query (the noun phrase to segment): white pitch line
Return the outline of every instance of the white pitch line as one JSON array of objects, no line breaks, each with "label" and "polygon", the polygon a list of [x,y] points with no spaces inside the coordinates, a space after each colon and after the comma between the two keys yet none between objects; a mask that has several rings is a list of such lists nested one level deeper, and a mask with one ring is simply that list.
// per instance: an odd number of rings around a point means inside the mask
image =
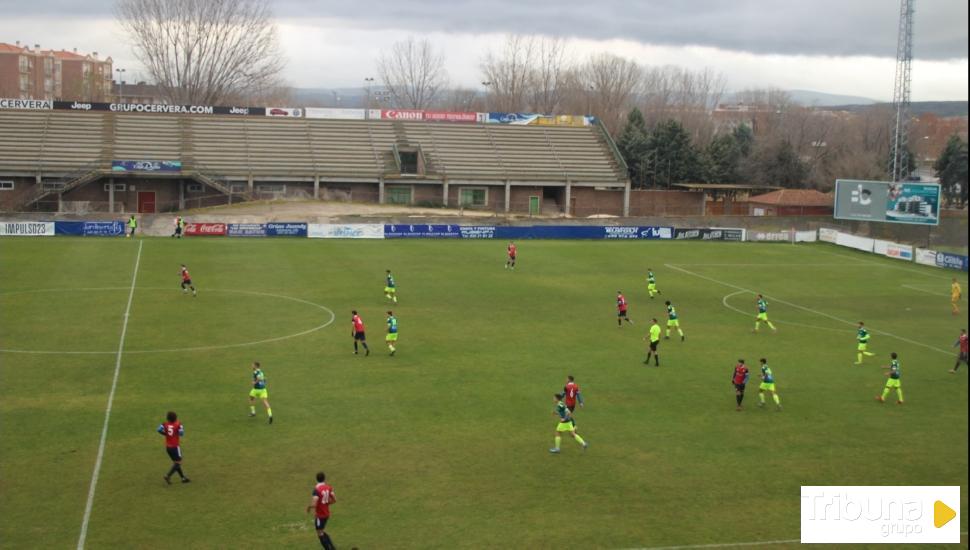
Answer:
[{"label": "white pitch line", "polygon": [[[841,322],[850,325],[856,325],[857,323],[823,312],[780,299],[780,298],[764,295],[774,301],[811,313]],[[678,267],[672,264],[663,264],[667,267],[684,273],[738,290],[745,291],[755,294],[758,294],[753,290],[700,274]],[[869,328],[872,333],[885,335],[910,344],[925,348],[948,355],[952,354],[951,350],[946,350],[932,346],[884,331]]]},{"label": "white pitch line", "polygon": [[79,537],[77,545],[77,550],[83,550],[85,543],[97,485],[99,474],[103,459],[113,401],[119,377],[126,334],[135,289],[142,250],[144,241],[140,240],[131,284],[118,348],[114,373],[106,407],[105,416],[96,459],[88,494]]},{"label": "white pitch line", "polygon": [[950,295],[944,293],[929,291],[912,285],[902,284],[902,287],[932,295],[946,297]]},{"label": "white pitch line", "polygon": [[685,545],[665,546],[651,547],[645,547],[629,549],[627,550],[694,550],[714,548],[751,547],[779,544],[791,544],[800,543],[800,539],[787,539],[785,540],[763,541],[728,543],[718,543]]}]

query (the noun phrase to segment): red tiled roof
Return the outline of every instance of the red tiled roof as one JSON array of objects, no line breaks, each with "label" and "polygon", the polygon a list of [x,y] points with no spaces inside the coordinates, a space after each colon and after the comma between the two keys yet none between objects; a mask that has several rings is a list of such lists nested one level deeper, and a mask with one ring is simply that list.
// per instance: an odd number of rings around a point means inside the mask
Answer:
[{"label": "red tiled roof", "polygon": [[762,204],[781,206],[833,206],[833,196],[830,194],[822,193],[816,190],[808,189],[783,189],[748,198],[748,202]]},{"label": "red tiled roof", "polygon": [[61,49],[63,50],[58,51],[52,50],[46,50],[41,53],[47,54],[51,54],[55,57],[61,59],[76,59],[78,60],[85,59],[87,56],[65,50]]},{"label": "red tiled roof", "polygon": [[24,51],[25,48],[6,43],[0,43],[0,52],[5,53],[20,53]]}]

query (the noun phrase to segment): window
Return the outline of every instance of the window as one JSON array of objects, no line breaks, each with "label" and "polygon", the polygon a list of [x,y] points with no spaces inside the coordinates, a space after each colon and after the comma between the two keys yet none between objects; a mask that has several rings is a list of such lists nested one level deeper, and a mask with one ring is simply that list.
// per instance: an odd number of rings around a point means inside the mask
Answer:
[{"label": "window", "polygon": [[29,78],[28,74],[20,74],[20,90],[25,93],[29,88]]},{"label": "window", "polygon": [[231,193],[245,193],[248,188],[248,184],[244,183],[230,183],[230,189]]},{"label": "window", "polygon": [[15,186],[14,182],[10,180],[0,180],[0,191],[6,191],[13,190]]},{"label": "window", "polygon": [[487,205],[487,188],[460,188],[459,200],[460,206],[469,207],[483,207]]},{"label": "window", "polygon": [[52,92],[53,90],[53,84],[52,79],[48,77],[49,78],[45,78],[44,83],[45,92]]},{"label": "window", "polygon": [[262,184],[257,186],[257,191],[264,193],[285,193],[286,188],[285,184]]},{"label": "window", "polygon": [[20,72],[27,72],[29,69],[27,56],[20,56],[19,59],[19,68]]},{"label": "window", "polygon": [[[188,184],[186,190],[189,192],[197,193],[203,191],[203,185],[201,184],[196,183],[192,184]],[[239,184],[235,184],[233,185],[237,185]]]},{"label": "window", "polygon": [[412,201],[412,188],[409,186],[387,186],[385,193],[385,202],[391,204],[410,204]]},{"label": "window", "polygon": [[44,61],[44,69],[45,75],[51,76],[50,75],[52,74],[53,70],[53,59],[51,58],[45,58]]},{"label": "window", "polygon": [[[126,190],[126,184],[122,183],[117,183],[113,185],[116,192],[120,191],[122,192]],[[107,183],[103,185],[104,192],[105,190],[106,192],[110,190],[110,185],[112,185]]]}]

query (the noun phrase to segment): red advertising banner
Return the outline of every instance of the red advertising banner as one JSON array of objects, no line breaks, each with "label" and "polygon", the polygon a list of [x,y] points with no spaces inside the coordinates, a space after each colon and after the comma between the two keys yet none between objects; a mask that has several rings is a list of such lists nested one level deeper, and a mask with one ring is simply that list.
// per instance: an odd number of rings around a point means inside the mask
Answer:
[{"label": "red advertising banner", "polygon": [[424,119],[425,111],[419,110],[381,110],[381,118],[385,119],[419,121]]},{"label": "red advertising banner", "polygon": [[478,119],[478,114],[474,112],[458,112],[436,111],[424,111],[424,120],[429,121],[455,122],[470,123],[475,123]]},{"label": "red advertising banner", "polygon": [[185,229],[185,234],[188,236],[225,236],[227,232],[227,225],[224,223],[187,223]]}]

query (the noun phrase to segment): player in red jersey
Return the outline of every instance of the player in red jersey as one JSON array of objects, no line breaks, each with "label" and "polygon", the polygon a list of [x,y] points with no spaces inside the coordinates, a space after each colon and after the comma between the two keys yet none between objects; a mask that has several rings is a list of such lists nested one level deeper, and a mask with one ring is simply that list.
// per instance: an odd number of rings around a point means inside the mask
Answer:
[{"label": "player in red jersey", "polygon": [[625,320],[629,323],[633,324],[631,320],[627,317],[627,313],[628,305],[626,299],[618,289],[616,300],[618,327],[619,329],[622,325],[622,321]]},{"label": "player in red jersey", "polygon": [[326,477],[324,472],[320,472],[316,474],[316,483],[312,492],[312,498],[310,503],[305,510],[308,514],[311,510],[315,510],[315,526],[317,535],[324,549],[331,550],[335,550],[335,547],[329,535],[325,532],[325,528],[330,516],[329,506],[336,502],[333,488],[325,482]]},{"label": "player in red jersey", "polygon": [[516,246],[514,242],[510,241],[507,247],[507,252],[508,258],[504,268],[514,270],[515,268],[517,250]]},{"label": "player in red jersey", "polygon": [[170,478],[173,473],[178,473],[181,479],[182,483],[187,483],[191,480],[185,476],[182,470],[181,465],[182,457],[180,447],[180,437],[184,435],[184,427],[178,419],[174,410],[167,413],[167,421],[158,426],[157,432],[165,437],[166,450],[173,463],[172,467],[164,477],[165,483],[171,484]]},{"label": "player in red jersey", "polygon": [[357,311],[352,309],[352,336],[354,340],[354,354],[358,354],[358,342],[362,345],[365,351],[365,356],[369,356],[369,348],[366,342],[365,326]]},{"label": "player in red jersey", "polygon": [[185,264],[181,264],[180,274],[182,279],[181,286],[183,293],[187,293],[190,288],[193,296],[193,297],[197,296],[197,292],[195,287],[194,287],[188,270]]},{"label": "player in red jersey", "polygon": [[749,377],[749,372],[744,359],[739,359],[732,376],[732,382],[736,391],[737,411],[742,411],[742,403],[744,396],[745,386]]},{"label": "player in red jersey", "polygon": [[968,337],[966,329],[962,329],[957,341],[954,343],[954,347],[959,347],[959,354],[955,366],[949,373],[956,373],[959,367],[960,363],[968,364],[968,355],[970,355],[970,349],[968,349]]},{"label": "player in red jersey", "polygon": [[579,385],[575,383],[573,375],[568,375],[566,383],[563,389],[564,401],[566,406],[571,413],[574,412],[577,401],[581,407],[584,407],[584,402],[581,394]]}]

